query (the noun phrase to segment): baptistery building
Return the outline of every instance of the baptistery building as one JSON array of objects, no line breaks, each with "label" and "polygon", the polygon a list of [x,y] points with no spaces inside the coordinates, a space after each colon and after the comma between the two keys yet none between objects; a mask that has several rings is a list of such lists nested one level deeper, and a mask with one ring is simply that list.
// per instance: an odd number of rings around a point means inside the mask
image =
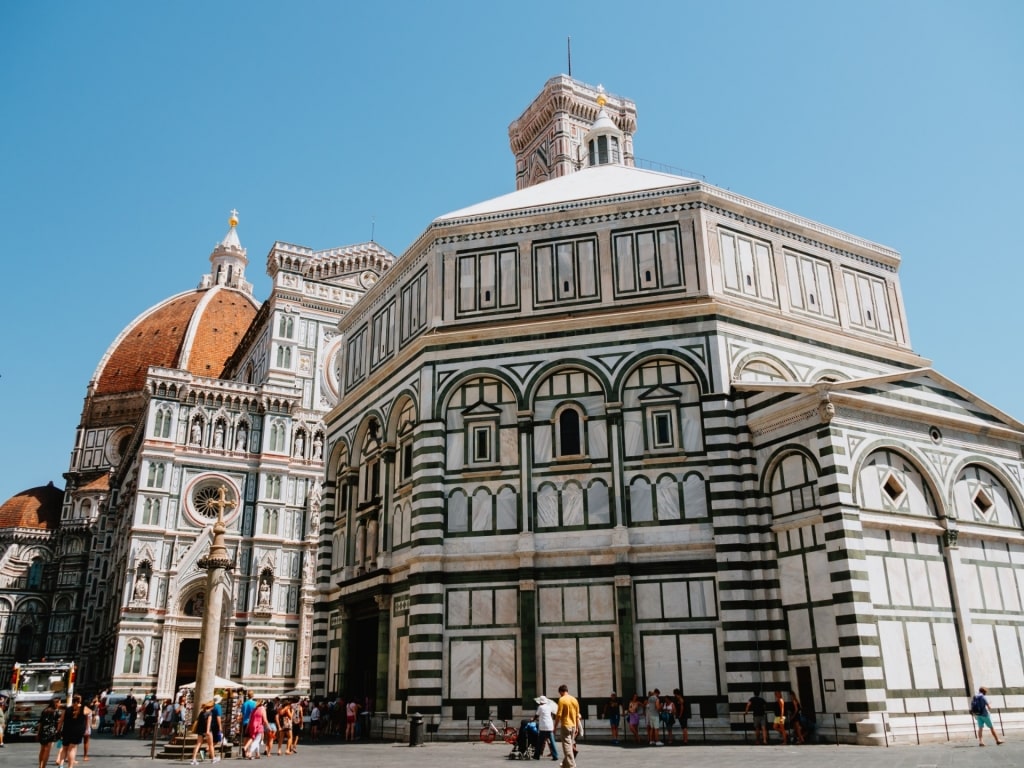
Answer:
[{"label": "baptistery building", "polygon": [[492,713],[511,718],[566,682],[593,719],[610,693],[682,690],[688,714],[722,730],[742,729],[744,705],[754,691],[795,690],[804,706],[836,722],[840,738],[876,739],[884,715],[897,732],[902,718],[965,710],[968,692],[985,683],[1008,712],[1024,703],[1024,541],[1020,518],[1023,425],[944,377],[911,346],[896,250],[692,178],[644,169],[634,159],[635,106],[563,75],[552,79],[509,131],[516,162],[516,191],[438,217],[340,322],[339,401],[325,417],[326,457],[312,672],[325,690],[368,694],[378,711],[422,713],[455,730]]},{"label": "baptistery building", "polygon": [[[234,214],[198,285],[145,311],[109,346],[89,384],[63,488],[31,488],[0,506],[0,664],[46,655],[79,660],[81,685],[171,693],[196,676],[201,626],[209,603],[220,604],[218,674],[265,695],[294,690],[364,702],[374,718],[423,714],[441,737],[462,737],[490,713],[507,720],[535,710],[534,698],[568,684],[595,725],[609,695],[681,690],[687,717],[722,738],[750,727],[743,709],[753,692],[793,691],[837,739],[885,744],[965,716],[969,694],[985,684],[1006,728],[1024,727],[1024,424],[950,381],[913,349],[899,277],[901,255],[891,248],[637,159],[634,102],[563,75],[553,78],[508,130],[515,166],[507,194],[436,217],[399,259],[374,242],[319,251],[278,241],[267,254],[270,296],[255,300]],[[208,602],[203,567],[216,519],[223,518],[230,561],[223,598]]]}]

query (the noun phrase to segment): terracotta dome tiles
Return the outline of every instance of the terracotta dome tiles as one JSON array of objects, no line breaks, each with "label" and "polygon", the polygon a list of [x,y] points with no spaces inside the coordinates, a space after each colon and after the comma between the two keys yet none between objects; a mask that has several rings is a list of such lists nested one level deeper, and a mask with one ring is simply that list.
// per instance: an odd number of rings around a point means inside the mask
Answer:
[{"label": "terracotta dome tiles", "polygon": [[28,528],[54,530],[59,526],[64,491],[51,484],[26,490],[10,498],[0,506],[0,529],[11,528]]},{"label": "terracotta dome tiles", "polygon": [[[95,393],[99,396],[141,391],[144,387],[149,366],[184,368],[197,375],[216,377],[222,372],[224,364],[241,339],[256,313],[254,302],[245,295],[234,291],[213,289],[215,293],[203,304],[209,290],[199,290],[176,298],[152,310],[130,327],[109,357],[99,377]],[[182,360],[183,347],[196,310],[203,312],[196,327],[187,362]]]},{"label": "terracotta dome tiles", "polygon": [[256,314],[256,309],[246,296],[237,292],[222,290],[212,297],[205,308],[200,326],[192,343],[189,358],[184,367],[192,374],[209,377],[219,377],[228,359],[234,352]]}]

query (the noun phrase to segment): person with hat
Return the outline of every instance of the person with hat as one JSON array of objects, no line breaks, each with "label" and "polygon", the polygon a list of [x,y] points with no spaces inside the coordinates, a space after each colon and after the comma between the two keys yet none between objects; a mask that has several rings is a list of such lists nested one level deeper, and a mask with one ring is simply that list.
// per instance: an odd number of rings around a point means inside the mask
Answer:
[{"label": "person with hat", "polygon": [[535,751],[534,759],[539,760],[544,752],[545,743],[548,745],[552,760],[559,760],[554,734],[554,714],[557,708],[556,704],[542,694],[534,699],[538,705],[535,718],[537,722],[539,741],[539,748]]}]

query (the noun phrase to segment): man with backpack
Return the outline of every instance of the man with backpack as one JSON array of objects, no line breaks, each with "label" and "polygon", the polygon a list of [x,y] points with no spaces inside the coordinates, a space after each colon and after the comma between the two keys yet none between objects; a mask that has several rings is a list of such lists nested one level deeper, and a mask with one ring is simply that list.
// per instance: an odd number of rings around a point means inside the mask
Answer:
[{"label": "man with backpack", "polygon": [[995,730],[990,715],[990,706],[986,696],[987,692],[987,687],[981,686],[977,694],[972,698],[970,710],[972,715],[976,717],[979,746],[985,746],[983,739],[985,726],[989,729],[995,739],[997,745],[1003,744]]}]

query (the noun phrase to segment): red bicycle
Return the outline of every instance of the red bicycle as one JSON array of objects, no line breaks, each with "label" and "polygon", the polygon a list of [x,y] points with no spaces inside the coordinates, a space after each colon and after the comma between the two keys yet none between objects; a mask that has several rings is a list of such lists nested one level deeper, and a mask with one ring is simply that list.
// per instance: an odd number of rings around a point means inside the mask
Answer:
[{"label": "red bicycle", "polygon": [[490,744],[494,742],[496,737],[498,737],[507,744],[515,744],[518,739],[518,734],[515,728],[508,726],[507,721],[502,729],[496,726],[490,716],[483,723],[484,727],[480,731],[480,738],[482,742]]}]

